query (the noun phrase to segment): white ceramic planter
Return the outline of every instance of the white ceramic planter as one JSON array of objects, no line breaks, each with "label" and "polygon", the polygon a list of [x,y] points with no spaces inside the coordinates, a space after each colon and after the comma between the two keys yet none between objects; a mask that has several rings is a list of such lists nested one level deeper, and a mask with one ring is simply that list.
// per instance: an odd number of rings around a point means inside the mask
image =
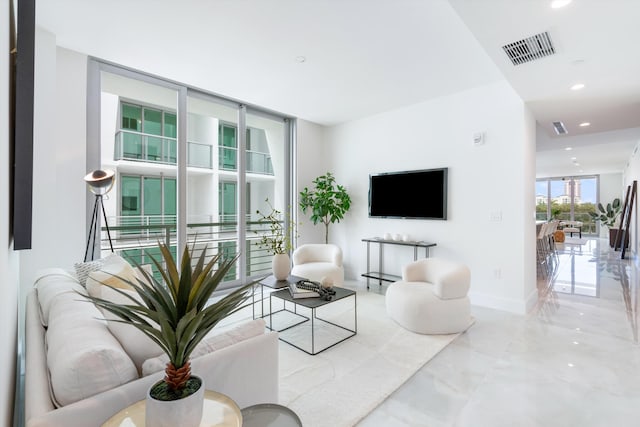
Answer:
[{"label": "white ceramic planter", "polygon": [[272,260],[272,270],[274,277],[278,280],[285,280],[289,275],[291,268],[290,259],[288,254],[275,254]]},{"label": "white ceramic planter", "polygon": [[145,415],[145,425],[148,427],[199,427],[201,423],[203,410],[205,385],[201,378],[202,384],[197,392],[185,398],[174,401],[160,401],[151,397],[149,393],[150,389],[147,391]]}]

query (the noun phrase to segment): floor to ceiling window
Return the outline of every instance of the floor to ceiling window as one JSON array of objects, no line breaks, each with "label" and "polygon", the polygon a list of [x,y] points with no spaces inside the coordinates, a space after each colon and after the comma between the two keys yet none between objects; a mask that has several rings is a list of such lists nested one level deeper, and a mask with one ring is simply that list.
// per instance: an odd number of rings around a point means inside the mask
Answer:
[{"label": "floor to ceiling window", "polygon": [[254,244],[265,230],[257,221],[257,210],[264,211],[268,201],[281,212],[285,212],[291,196],[289,173],[291,134],[289,119],[200,91],[95,61],[94,66],[98,75],[95,101],[99,114],[88,114],[89,126],[99,137],[99,157],[94,163],[103,169],[115,169],[117,183],[105,199],[105,207],[116,251],[140,263],[149,263],[148,255],[155,255],[157,240],[168,242],[174,254],[185,245],[195,248],[197,257],[204,250],[208,258],[220,253],[227,257],[240,256],[239,260],[225,278],[227,287],[270,270],[270,256]]},{"label": "floor to ceiling window", "polygon": [[590,213],[595,211],[598,200],[598,176],[588,176],[574,177],[568,176],[565,177],[537,179],[536,184],[536,219],[545,221],[556,219],[563,221],[579,221],[583,223],[582,228],[583,234],[597,234],[597,224],[592,218]]}]

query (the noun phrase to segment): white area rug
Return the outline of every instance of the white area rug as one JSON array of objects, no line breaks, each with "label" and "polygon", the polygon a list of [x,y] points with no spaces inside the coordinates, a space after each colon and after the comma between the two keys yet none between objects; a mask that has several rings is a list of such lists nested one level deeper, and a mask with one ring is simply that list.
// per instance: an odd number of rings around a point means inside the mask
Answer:
[{"label": "white area rug", "polygon": [[[353,426],[364,417],[417,371],[422,366],[456,338],[458,334],[429,336],[412,333],[400,327],[386,315],[384,296],[367,292],[357,292],[358,334],[315,356],[311,356],[285,343],[280,341],[280,403],[293,409],[300,417],[305,427],[330,427]],[[318,309],[317,315],[353,329],[353,305],[351,297]],[[291,339],[304,339],[309,330],[304,325],[289,333]],[[333,329],[319,333],[320,341],[337,331]]]}]

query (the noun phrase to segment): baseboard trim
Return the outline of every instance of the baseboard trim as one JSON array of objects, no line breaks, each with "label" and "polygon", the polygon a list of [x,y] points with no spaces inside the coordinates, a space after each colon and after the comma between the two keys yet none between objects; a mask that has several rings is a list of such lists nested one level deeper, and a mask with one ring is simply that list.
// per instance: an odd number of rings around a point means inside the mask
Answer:
[{"label": "baseboard trim", "polygon": [[472,305],[474,305],[510,312],[516,314],[526,315],[528,311],[527,307],[529,307],[531,295],[525,300],[520,300],[492,295],[483,294],[470,292],[468,295],[471,301]]}]

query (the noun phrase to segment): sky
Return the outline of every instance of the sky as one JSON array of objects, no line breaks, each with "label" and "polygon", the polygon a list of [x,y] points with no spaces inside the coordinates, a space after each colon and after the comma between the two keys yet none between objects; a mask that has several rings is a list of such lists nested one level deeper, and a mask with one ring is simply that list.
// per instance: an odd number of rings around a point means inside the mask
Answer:
[{"label": "sky", "polygon": [[[580,196],[582,202],[587,202],[596,203],[596,185],[597,181],[595,177],[585,178],[581,179],[581,192]],[[565,182],[560,179],[550,181],[551,185],[551,198],[556,197],[565,193],[564,188]],[[536,181],[536,195],[547,195],[547,180]]]}]

